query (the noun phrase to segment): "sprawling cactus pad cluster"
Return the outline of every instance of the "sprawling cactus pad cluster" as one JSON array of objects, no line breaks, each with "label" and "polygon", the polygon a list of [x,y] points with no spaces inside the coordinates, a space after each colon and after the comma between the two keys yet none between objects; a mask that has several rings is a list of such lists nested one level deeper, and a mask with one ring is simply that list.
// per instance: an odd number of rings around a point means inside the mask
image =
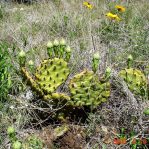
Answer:
[{"label": "sprawling cactus pad cluster", "polygon": [[127,67],[129,68],[124,69],[119,72],[119,74],[124,80],[127,84],[129,89],[136,94],[142,95],[142,96],[146,95],[147,89],[147,80],[145,76],[141,71],[137,69],[131,68],[131,66],[133,62],[133,57],[130,55],[129,54],[127,61]]},{"label": "sprawling cactus pad cluster", "polygon": [[[71,49],[68,45],[67,47],[65,40],[61,40],[61,41],[56,40],[53,42],[48,42],[47,47],[47,53],[49,57],[49,59],[47,59],[43,60],[39,66],[37,66],[36,70],[31,73],[30,73],[26,67],[26,56],[25,54],[22,50],[19,55],[20,59],[20,64],[23,75],[28,81],[28,83],[34,91],[36,91],[39,96],[43,99],[47,101],[52,101],[52,103],[58,105],[62,104],[63,106],[65,103],[65,109],[61,110],[64,112],[59,112],[58,117],[61,117],[62,120],[64,116],[65,117],[63,113],[67,113],[67,107],[69,112],[71,107],[71,109],[79,107],[87,106],[92,108],[92,109],[97,107],[100,103],[105,102],[110,95],[110,83],[108,78],[109,78],[110,73],[109,71],[104,75],[104,79],[100,80],[99,79],[97,74],[96,73],[98,69],[99,63],[99,55],[98,53],[94,54],[92,61],[92,70],[94,71],[90,71],[86,69],[80,73],[71,78],[69,83],[70,95],[69,97],[67,94],[56,92],[59,86],[66,82],[67,79],[70,73],[70,68],[69,70],[68,64],[71,54]],[[32,68],[33,68],[33,62],[31,61],[30,60],[28,65]]]},{"label": "sprawling cactus pad cluster", "polygon": [[84,70],[84,71],[79,74],[75,75],[71,80],[69,86],[72,97],[72,101],[74,105],[79,106],[93,106],[97,107],[101,102],[105,102],[110,95],[110,85],[109,81],[104,82],[100,82],[97,75],[95,75],[93,71]]}]

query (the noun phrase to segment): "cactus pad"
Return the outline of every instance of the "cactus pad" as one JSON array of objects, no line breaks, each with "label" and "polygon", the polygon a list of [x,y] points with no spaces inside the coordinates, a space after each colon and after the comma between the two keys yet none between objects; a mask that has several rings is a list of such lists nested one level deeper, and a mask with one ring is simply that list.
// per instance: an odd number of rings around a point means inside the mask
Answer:
[{"label": "cactus pad", "polygon": [[124,79],[124,82],[125,80],[130,90],[137,94],[143,95],[145,94],[146,84],[147,86],[147,81],[145,76],[141,71],[137,69],[129,68],[130,69],[125,69],[120,71],[119,75]]},{"label": "cactus pad", "polygon": [[69,69],[67,65],[67,61],[66,63],[63,59],[58,58],[54,58],[52,59],[44,60],[41,64],[36,70],[35,76],[37,80],[39,85],[43,90],[46,94],[49,94],[55,91],[59,85],[60,86],[67,78],[69,73]]},{"label": "cactus pad", "polygon": [[107,82],[103,82],[99,81],[97,76],[95,75],[93,71],[84,70],[84,71],[79,74],[75,75],[71,80],[69,86],[72,97],[72,101],[71,101],[74,106],[90,106],[97,107],[101,102],[105,102],[110,95],[110,84],[107,80]]}]

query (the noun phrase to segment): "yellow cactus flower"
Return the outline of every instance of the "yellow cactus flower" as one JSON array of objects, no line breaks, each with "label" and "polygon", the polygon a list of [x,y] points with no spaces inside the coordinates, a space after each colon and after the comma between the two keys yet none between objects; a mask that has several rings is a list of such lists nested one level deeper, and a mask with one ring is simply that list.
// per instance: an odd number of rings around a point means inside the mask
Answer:
[{"label": "yellow cactus flower", "polygon": [[83,2],[83,5],[88,8],[91,9],[93,8],[93,5],[88,2],[84,1],[86,2]]},{"label": "yellow cactus flower", "polygon": [[125,12],[126,8],[120,5],[116,5],[115,7],[118,11],[123,12]]},{"label": "yellow cactus flower", "polygon": [[121,21],[119,20],[122,20],[118,17],[119,16],[110,12],[106,14],[107,17],[113,20]]}]

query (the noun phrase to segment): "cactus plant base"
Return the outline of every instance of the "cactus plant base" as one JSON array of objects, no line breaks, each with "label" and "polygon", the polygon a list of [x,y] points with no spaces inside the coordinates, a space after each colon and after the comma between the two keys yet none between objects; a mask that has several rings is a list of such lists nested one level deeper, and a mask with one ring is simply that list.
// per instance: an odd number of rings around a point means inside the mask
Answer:
[{"label": "cactus plant base", "polygon": [[54,113],[52,116],[52,119],[58,122],[59,124],[59,122],[62,123],[60,122],[64,123],[63,122],[67,123],[71,122],[84,123],[88,117],[88,114],[91,112],[95,112],[95,108],[94,110],[89,109],[91,108],[87,106],[81,107],[65,106]]}]

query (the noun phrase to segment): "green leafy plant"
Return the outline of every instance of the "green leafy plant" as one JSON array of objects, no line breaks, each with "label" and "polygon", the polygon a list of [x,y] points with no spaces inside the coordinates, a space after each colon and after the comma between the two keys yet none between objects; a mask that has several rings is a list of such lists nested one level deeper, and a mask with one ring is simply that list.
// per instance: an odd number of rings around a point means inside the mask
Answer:
[{"label": "green leafy plant", "polygon": [[10,71],[12,67],[10,60],[9,54],[7,48],[9,47],[4,43],[0,43],[0,99],[3,100],[1,99],[6,99],[8,93],[10,88],[12,87],[11,75],[11,71]]}]

